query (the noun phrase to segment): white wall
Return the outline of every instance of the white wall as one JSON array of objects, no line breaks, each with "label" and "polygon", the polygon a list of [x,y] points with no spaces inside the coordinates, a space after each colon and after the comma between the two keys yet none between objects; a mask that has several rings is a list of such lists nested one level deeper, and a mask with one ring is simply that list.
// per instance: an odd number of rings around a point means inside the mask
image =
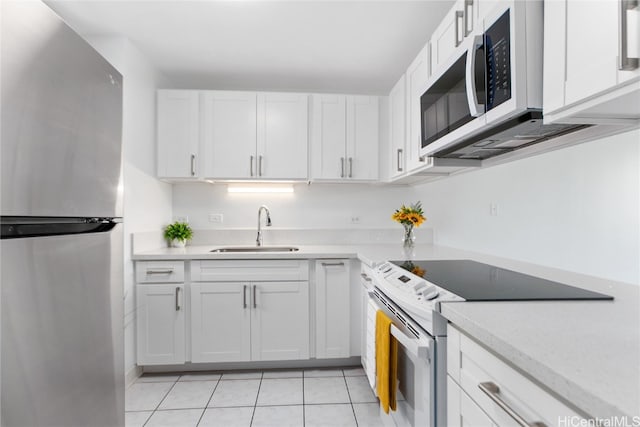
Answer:
[{"label": "white wall", "polygon": [[156,88],[168,84],[165,80],[143,56],[131,42],[122,38],[89,36],[85,38],[108,60],[114,65],[123,76],[123,126],[124,212],[124,251],[125,371],[130,377],[135,367],[135,293],[133,267],[131,259],[131,234],[137,232],[159,230],[171,220],[172,186],[156,179],[155,117],[156,101]]},{"label": "white wall", "polygon": [[[415,202],[417,195],[414,188],[360,184],[295,184],[293,194],[228,194],[226,184],[188,183],[174,184],[173,205],[173,216],[187,216],[192,226],[197,229],[256,227],[258,207],[265,203],[270,209],[274,227],[291,228],[378,228],[401,227],[390,220],[394,210],[401,205]],[[223,225],[208,222],[208,213],[221,213],[225,216]],[[350,219],[355,216],[360,219],[360,224],[353,224]]]},{"label": "white wall", "polygon": [[[640,195],[640,131],[634,131],[522,160],[449,178],[417,187],[418,195],[425,203],[426,213],[435,232],[435,244],[457,247],[563,269],[638,284],[640,275]],[[490,203],[498,203],[498,216],[490,216]]]}]

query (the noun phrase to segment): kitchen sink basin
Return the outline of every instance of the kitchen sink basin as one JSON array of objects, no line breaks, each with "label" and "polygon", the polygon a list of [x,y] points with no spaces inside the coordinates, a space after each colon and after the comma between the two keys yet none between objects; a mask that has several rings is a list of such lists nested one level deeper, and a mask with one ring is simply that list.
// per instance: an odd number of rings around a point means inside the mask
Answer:
[{"label": "kitchen sink basin", "polygon": [[254,247],[224,247],[216,249],[209,251],[215,253],[236,253],[259,252],[294,252],[300,249],[296,247],[284,246],[256,246]]}]

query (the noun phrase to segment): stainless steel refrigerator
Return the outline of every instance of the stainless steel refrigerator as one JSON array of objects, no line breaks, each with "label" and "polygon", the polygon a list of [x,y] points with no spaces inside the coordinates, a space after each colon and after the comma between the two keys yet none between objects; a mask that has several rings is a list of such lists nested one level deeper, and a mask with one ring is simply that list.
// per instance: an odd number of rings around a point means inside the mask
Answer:
[{"label": "stainless steel refrigerator", "polygon": [[38,1],[3,0],[1,6],[1,238],[1,329],[0,366],[1,422],[3,427],[24,426],[124,426],[123,322],[121,141],[122,113],[122,77],[113,67],[44,4]]}]

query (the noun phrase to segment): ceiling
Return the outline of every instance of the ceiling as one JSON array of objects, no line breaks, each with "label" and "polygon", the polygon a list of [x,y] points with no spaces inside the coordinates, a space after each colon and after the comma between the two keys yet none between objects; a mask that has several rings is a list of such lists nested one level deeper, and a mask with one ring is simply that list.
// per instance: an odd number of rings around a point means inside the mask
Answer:
[{"label": "ceiling", "polygon": [[106,0],[50,0],[46,2],[81,35],[104,35],[127,37],[171,81],[175,88],[210,89],[230,89],[387,94],[428,39],[438,23],[453,4],[452,0],[392,1],[348,1],[344,0],[322,1],[217,1],[211,0],[189,1],[152,0],[138,1]]}]

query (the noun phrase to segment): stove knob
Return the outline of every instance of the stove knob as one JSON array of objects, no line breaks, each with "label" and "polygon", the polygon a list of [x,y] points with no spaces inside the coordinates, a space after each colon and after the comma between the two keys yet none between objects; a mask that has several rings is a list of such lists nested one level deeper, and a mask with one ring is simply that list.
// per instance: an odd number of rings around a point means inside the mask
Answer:
[{"label": "stove knob", "polygon": [[424,293],[425,291],[429,289],[429,287],[426,282],[427,281],[421,281],[413,287],[413,289],[416,295],[420,295]]},{"label": "stove knob", "polygon": [[431,285],[433,286],[429,286],[421,292],[425,300],[432,300],[439,296],[439,292],[438,290],[435,286]]}]

